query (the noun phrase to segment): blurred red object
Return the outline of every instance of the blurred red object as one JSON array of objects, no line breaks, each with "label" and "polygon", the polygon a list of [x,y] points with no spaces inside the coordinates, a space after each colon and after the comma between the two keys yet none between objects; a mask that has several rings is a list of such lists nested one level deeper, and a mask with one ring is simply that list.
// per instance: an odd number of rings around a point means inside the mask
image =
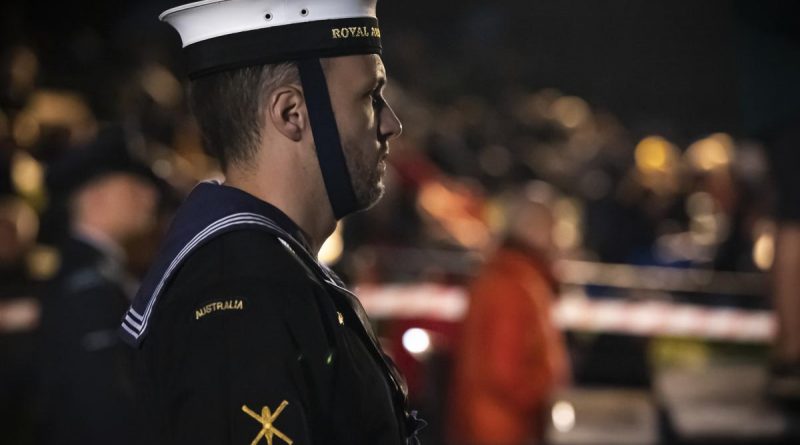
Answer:
[{"label": "blurred red object", "polygon": [[462,327],[461,342],[456,356],[449,425],[453,443],[476,445],[521,444],[541,436],[544,428],[543,415],[552,391],[568,381],[569,366],[563,337],[552,320],[551,311],[556,287],[545,262],[530,249],[508,243],[499,249],[484,267],[471,287],[469,308]]}]

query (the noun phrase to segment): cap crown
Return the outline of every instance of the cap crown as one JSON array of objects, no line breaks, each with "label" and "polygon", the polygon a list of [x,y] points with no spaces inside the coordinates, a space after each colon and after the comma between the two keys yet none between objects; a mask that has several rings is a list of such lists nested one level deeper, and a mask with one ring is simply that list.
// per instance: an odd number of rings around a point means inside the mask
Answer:
[{"label": "cap crown", "polygon": [[376,0],[205,0],[182,5],[165,11],[159,17],[162,21],[166,21],[179,32],[184,47],[202,41],[235,33],[317,21],[365,17],[376,18]]}]

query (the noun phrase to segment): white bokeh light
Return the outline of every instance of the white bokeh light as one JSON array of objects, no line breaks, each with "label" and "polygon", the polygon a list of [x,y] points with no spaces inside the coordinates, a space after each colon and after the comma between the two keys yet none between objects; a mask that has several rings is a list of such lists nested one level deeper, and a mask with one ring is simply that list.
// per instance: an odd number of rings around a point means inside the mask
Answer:
[{"label": "white bokeh light", "polygon": [[574,406],[570,403],[565,401],[560,401],[555,403],[552,409],[552,418],[553,424],[557,431],[562,432],[569,432],[574,428],[576,419]]},{"label": "white bokeh light", "polygon": [[427,331],[419,328],[410,328],[402,335],[402,344],[406,350],[413,354],[422,354],[429,350],[431,343],[430,336]]}]

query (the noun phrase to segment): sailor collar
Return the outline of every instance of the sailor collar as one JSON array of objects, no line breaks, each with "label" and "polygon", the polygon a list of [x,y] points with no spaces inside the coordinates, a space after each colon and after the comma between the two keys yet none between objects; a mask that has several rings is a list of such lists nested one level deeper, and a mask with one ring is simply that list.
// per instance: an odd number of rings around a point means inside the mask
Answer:
[{"label": "sailor collar", "polygon": [[313,261],[308,244],[300,228],[284,213],[274,206],[239,189],[214,182],[204,182],[197,185],[187,198],[176,214],[162,246],[124,318],[121,327],[121,333],[124,340],[132,346],[139,347],[147,333],[152,314],[161,295],[180,266],[194,251],[216,237],[228,232],[247,228],[265,230],[278,237],[282,244],[293,253],[302,255]]}]

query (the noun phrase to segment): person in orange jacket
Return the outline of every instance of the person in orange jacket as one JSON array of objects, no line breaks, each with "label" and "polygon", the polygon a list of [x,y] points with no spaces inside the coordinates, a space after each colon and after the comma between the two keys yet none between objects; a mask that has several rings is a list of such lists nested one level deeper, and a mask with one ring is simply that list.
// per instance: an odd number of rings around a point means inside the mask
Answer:
[{"label": "person in orange jacket", "polygon": [[538,443],[544,432],[545,411],[553,390],[569,380],[569,367],[565,343],[551,316],[551,309],[558,285],[551,273],[549,256],[553,245],[551,235],[553,223],[546,196],[552,194],[544,184],[535,184],[514,200],[509,213],[507,234],[501,245],[479,271],[470,288],[469,307],[462,328],[460,344],[455,361],[449,427],[451,443],[461,445],[512,445]]}]

